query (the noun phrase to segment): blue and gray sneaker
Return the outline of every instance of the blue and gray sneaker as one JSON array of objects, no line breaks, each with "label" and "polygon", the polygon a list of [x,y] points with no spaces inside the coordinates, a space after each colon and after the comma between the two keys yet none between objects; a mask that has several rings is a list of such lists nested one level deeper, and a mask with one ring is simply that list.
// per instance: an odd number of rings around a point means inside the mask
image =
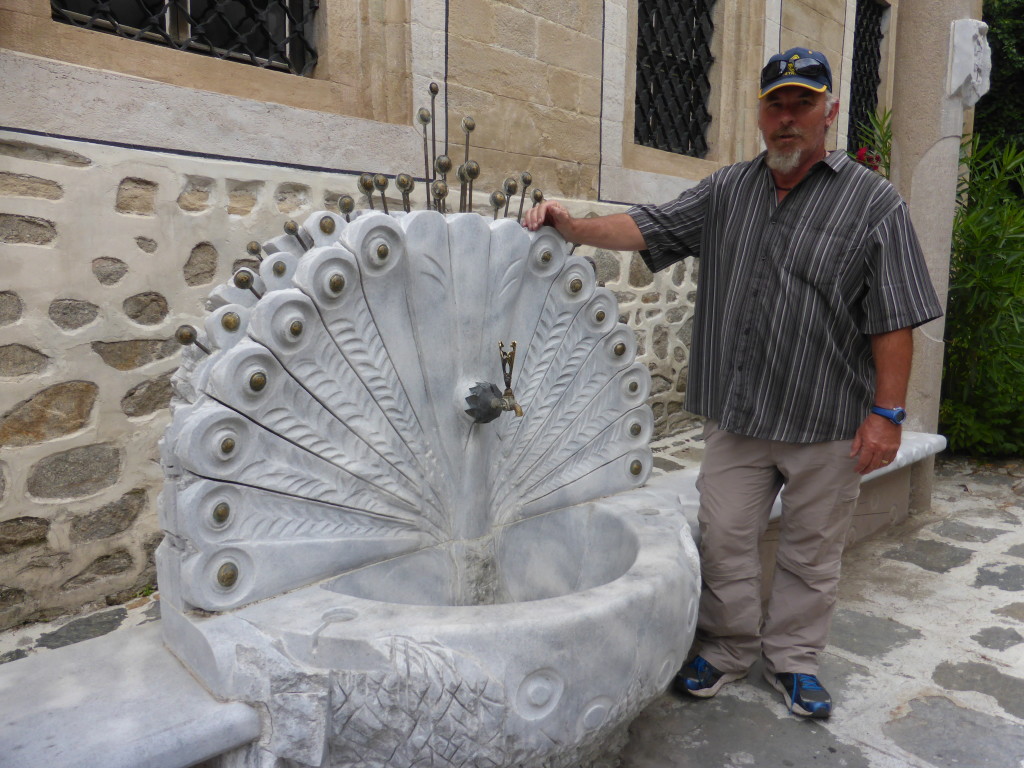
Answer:
[{"label": "blue and gray sneaker", "polygon": [[712,697],[727,683],[740,679],[745,676],[745,673],[724,673],[713,666],[702,657],[697,655],[683,666],[674,679],[672,688],[676,691],[703,698]]},{"label": "blue and gray sneaker", "polygon": [[832,707],[831,697],[815,675],[799,673],[781,673],[773,675],[766,670],[764,675],[767,682],[782,693],[791,713],[810,718],[822,719],[830,717]]}]

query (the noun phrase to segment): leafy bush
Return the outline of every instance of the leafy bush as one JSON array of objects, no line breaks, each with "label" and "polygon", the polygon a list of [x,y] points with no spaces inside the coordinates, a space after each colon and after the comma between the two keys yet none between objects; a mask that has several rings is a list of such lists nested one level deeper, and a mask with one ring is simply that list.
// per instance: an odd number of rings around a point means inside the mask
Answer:
[{"label": "leafy bush", "polygon": [[891,123],[891,113],[888,109],[879,114],[870,114],[868,124],[859,123],[857,127],[857,136],[859,147],[855,152],[849,152],[850,157],[859,163],[866,165],[888,179],[890,175],[892,146],[893,137]]},{"label": "leafy bush", "polygon": [[1001,148],[994,140],[983,144],[977,138],[966,143],[954,222],[948,306],[946,320],[946,355],[940,412],[940,430],[947,436],[952,450],[981,456],[1024,455],[1024,202],[1024,151],[1011,144]]}]

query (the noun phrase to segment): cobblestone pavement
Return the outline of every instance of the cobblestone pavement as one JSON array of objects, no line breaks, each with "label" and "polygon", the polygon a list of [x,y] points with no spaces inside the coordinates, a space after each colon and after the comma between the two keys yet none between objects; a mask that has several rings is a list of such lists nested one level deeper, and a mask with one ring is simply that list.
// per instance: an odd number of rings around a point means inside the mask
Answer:
[{"label": "cobblestone pavement", "polygon": [[932,510],[850,549],[845,556],[839,603],[820,676],[833,695],[836,710],[829,721],[808,721],[786,713],[781,696],[763,680],[759,666],[708,701],[666,693],[634,721],[622,768],[665,768],[669,766],[715,768],[838,766],[853,768],[1023,768],[1024,759],[1024,461],[987,464],[939,458]]},{"label": "cobblestone pavement", "polygon": [[[932,510],[851,549],[845,555],[843,580],[830,645],[823,657],[821,677],[832,693],[837,708],[829,722],[809,721],[787,714],[779,695],[763,681],[759,667],[709,701],[664,694],[633,723],[630,741],[622,757],[622,768],[720,768],[834,766],[848,768],[1024,768],[1024,462],[981,463],[939,458]],[[0,664],[159,618],[158,594],[120,606],[0,633]],[[686,434],[655,445],[660,472],[699,461],[699,443]]]}]

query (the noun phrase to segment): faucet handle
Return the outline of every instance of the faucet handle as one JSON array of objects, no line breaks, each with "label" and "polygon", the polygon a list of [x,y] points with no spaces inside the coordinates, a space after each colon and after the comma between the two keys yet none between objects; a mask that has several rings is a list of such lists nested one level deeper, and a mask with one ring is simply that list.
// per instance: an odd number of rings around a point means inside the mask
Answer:
[{"label": "faucet handle", "polygon": [[506,395],[511,395],[511,383],[517,345],[517,341],[512,341],[510,347],[510,351],[505,352],[504,342],[500,341],[498,343],[506,391]]}]

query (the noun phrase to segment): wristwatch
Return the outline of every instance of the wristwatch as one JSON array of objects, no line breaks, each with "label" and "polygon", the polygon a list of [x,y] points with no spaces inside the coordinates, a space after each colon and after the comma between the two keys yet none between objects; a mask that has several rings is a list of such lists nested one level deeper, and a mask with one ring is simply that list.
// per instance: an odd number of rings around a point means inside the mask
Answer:
[{"label": "wristwatch", "polygon": [[900,406],[893,409],[887,409],[873,404],[871,409],[871,413],[879,415],[889,420],[896,425],[901,425],[905,420],[907,416],[906,410]]}]

